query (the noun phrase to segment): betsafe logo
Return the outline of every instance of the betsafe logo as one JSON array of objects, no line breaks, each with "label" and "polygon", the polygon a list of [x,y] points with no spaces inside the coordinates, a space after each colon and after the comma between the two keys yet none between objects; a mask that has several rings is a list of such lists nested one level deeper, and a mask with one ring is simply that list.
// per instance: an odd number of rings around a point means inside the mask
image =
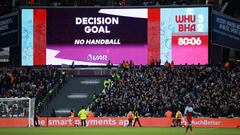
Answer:
[{"label": "betsafe logo", "polygon": [[90,61],[107,61],[107,57],[109,56],[105,55],[100,55],[88,54],[87,56],[87,60]]}]

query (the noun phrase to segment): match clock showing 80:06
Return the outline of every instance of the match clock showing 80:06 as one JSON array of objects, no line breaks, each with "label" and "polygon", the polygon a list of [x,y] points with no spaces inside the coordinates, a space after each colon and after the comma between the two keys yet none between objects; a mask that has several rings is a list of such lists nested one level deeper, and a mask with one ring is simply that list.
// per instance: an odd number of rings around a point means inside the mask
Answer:
[{"label": "match clock showing 80:06", "polygon": [[181,45],[179,46],[184,45],[201,45],[202,43],[202,41],[200,37],[190,37],[192,38],[185,37],[181,37],[179,38],[178,39],[178,45]]},{"label": "match clock showing 80:06", "polygon": [[203,33],[197,33],[192,36],[188,35],[186,36],[182,36],[181,34],[181,36],[174,34],[172,37],[172,41],[173,45],[184,46],[196,46],[207,45],[208,43],[208,36]]},{"label": "match clock showing 80:06", "polygon": [[178,31],[177,33],[173,33],[172,38],[172,43],[176,45],[176,44],[180,46],[199,46],[203,44],[207,44],[208,42],[208,34],[207,32],[203,32],[204,30],[204,24],[203,26],[204,19],[203,15],[200,14],[196,15],[191,14],[189,15],[176,15],[175,18],[175,22],[177,23],[178,27]]}]

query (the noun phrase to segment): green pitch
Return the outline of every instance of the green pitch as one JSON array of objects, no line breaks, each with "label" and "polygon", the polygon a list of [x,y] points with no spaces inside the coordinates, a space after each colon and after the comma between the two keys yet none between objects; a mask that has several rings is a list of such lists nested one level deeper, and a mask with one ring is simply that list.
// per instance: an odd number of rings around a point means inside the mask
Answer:
[{"label": "green pitch", "polygon": [[[80,127],[76,128],[48,128],[44,128],[38,127],[40,128],[0,128],[0,135],[186,135],[185,132],[185,128],[136,128],[132,128],[128,127],[124,128],[116,128],[112,127],[106,128],[97,128],[93,127],[81,128]],[[194,131],[193,135],[240,135],[240,129],[226,129],[206,128],[194,128],[193,131]],[[188,134],[190,135],[190,133],[186,133]]]}]

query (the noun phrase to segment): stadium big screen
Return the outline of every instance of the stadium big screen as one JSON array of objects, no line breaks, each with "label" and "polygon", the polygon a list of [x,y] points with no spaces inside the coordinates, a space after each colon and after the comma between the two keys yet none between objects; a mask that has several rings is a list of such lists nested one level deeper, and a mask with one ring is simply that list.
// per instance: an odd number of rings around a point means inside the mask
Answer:
[{"label": "stadium big screen", "polygon": [[76,65],[104,65],[110,60],[115,64],[119,64],[124,60],[131,60],[137,65],[150,63],[152,59],[161,60],[161,64],[173,61],[176,65],[185,64],[208,64],[208,7],[181,7],[177,8],[123,8],[117,9],[95,8],[53,8],[21,9],[21,35],[22,57],[22,66],[43,65],[53,65],[70,64],[74,61]]}]

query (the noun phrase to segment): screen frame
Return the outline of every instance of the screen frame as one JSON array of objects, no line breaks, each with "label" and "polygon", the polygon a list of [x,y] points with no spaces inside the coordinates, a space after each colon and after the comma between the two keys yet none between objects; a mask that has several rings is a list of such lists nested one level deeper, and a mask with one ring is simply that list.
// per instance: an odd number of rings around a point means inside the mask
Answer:
[{"label": "screen frame", "polygon": [[[208,64],[204,64],[207,65],[211,63],[210,58],[210,51],[212,43],[212,31],[211,27],[212,23],[212,5],[210,4],[208,5],[167,5],[149,6],[81,6],[73,7],[75,6],[61,6],[57,7],[47,6],[33,6],[35,7],[23,6],[19,7],[18,12],[18,33],[18,41],[20,49],[20,66],[27,67],[38,66],[40,65],[22,65],[22,38],[21,40],[22,34],[22,27],[21,29],[22,21],[22,10],[25,9],[70,9],[84,9],[88,8],[92,9],[96,8],[107,9],[132,9],[151,8],[197,8],[201,7],[208,8],[208,47]],[[88,65],[77,65],[80,66],[90,66]],[[56,65],[54,66],[58,66],[60,65]],[[47,66],[49,65],[44,65]]]}]

